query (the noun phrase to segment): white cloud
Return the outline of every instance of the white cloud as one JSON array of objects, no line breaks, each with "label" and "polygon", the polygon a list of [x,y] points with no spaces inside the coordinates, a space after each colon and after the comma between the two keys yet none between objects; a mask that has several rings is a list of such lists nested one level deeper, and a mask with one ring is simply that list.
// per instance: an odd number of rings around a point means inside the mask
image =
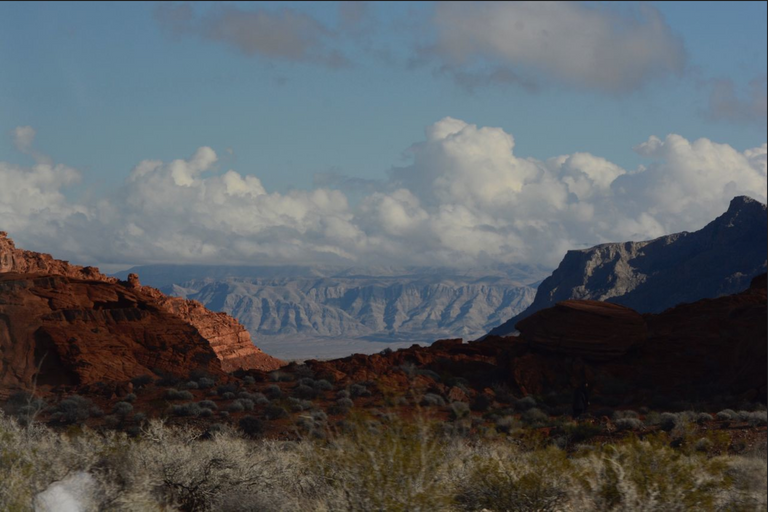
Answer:
[{"label": "white cloud", "polygon": [[21,246],[49,252],[84,263],[139,263],[164,262],[256,264],[275,263],[403,264],[468,266],[491,263],[541,263],[556,266],[567,249],[603,242],[646,239],[673,232],[699,229],[724,211],[734,195],[745,194],[766,202],[766,144],[742,152],[706,139],[691,141],[673,133],[663,139],[652,136],[634,149],[650,162],[630,172],[601,157],[582,152],[540,160],[516,156],[514,138],[500,128],[480,127],[448,117],[426,128],[424,139],[408,149],[412,164],[391,170],[389,179],[368,185],[377,188],[352,205],[342,191],[325,186],[309,191],[296,190],[283,194],[268,191],[257,177],[219,168],[215,150],[202,146],[190,158],[167,161],[142,160],[129,174],[123,186],[102,199],[85,202],[68,201],[62,191],[80,179],[80,172],[63,165],[39,164],[27,168],[0,162],[0,229],[8,230]]},{"label": "white cloud", "polygon": [[482,84],[484,75],[487,83],[518,83],[531,90],[539,80],[616,93],[635,90],[654,77],[681,73],[686,64],[686,53],[681,39],[673,33],[659,12],[651,6],[643,5],[634,13],[620,13],[614,5],[589,5],[573,2],[440,2],[436,7],[433,22],[437,35],[435,41],[423,51],[424,57],[435,56],[442,62],[441,70],[454,75],[461,85],[473,87]]}]

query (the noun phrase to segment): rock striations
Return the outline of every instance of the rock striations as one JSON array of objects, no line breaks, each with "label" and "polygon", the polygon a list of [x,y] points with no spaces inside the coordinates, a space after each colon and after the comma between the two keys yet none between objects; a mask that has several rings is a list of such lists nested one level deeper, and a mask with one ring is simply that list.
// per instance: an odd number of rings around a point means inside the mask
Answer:
[{"label": "rock striations", "polygon": [[99,381],[120,381],[157,370],[181,375],[197,368],[212,372],[229,372],[240,369],[272,370],[284,363],[266,354],[254,346],[246,329],[227,314],[210,312],[197,302],[168,296],[151,287],[141,285],[134,274],[126,282],[103,275],[95,267],[81,267],[54,259],[49,255],[18,249],[5,233],[0,231],[0,389],[31,387],[39,366],[38,385],[85,385]]},{"label": "rock striations", "polygon": [[658,313],[678,304],[734,293],[747,287],[753,277],[766,271],[766,247],[768,243],[768,218],[765,205],[744,195],[733,199],[725,213],[700,230],[692,233],[684,232],[661,237],[650,241],[602,244],[589,249],[568,251],[558,268],[539,286],[533,303],[523,312],[490,331],[490,335],[502,336],[514,333],[516,323],[537,311],[553,306],[559,302],[573,299],[605,301],[626,306],[642,313]]}]

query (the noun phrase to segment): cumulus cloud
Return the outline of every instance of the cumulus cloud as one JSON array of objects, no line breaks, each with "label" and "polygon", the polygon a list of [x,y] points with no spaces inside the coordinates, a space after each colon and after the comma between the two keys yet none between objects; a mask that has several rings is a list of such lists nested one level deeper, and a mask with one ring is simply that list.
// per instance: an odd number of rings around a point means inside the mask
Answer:
[{"label": "cumulus cloud", "polygon": [[[162,27],[176,36],[190,35],[232,46],[246,55],[293,62],[310,62],[335,68],[349,65],[349,60],[331,44],[337,33],[310,16],[292,8],[284,8],[274,11],[261,8],[243,9],[234,5],[217,6],[204,14],[198,15],[190,4],[165,4],[158,5],[155,11],[155,17]],[[357,6],[344,9],[346,23],[355,24],[364,14],[364,7]]]},{"label": "cumulus cloud", "polygon": [[759,123],[763,125],[766,121],[768,108],[767,83],[766,75],[751,80],[745,94],[739,94],[733,81],[729,79],[714,80],[711,88],[708,107],[706,114],[711,120],[726,121],[739,124],[746,123]]},{"label": "cumulus cloud", "polygon": [[407,149],[411,164],[391,169],[385,180],[367,182],[359,201],[353,202],[329,180],[312,191],[268,192],[257,176],[221,169],[215,150],[204,146],[187,158],[170,161],[146,160],[135,165],[120,188],[102,199],[85,202],[67,201],[62,191],[81,178],[77,171],[63,165],[36,164],[27,168],[0,162],[0,229],[9,230],[21,246],[49,252],[85,263],[147,263],[162,262],[255,264],[276,263],[396,264],[466,266],[501,263],[557,265],[566,250],[605,242],[647,239],[674,232],[699,229],[724,211],[734,196],[745,194],[766,202],[766,144],[742,152],[704,138],[692,141],[671,133],[663,139],[653,136],[634,148],[648,163],[629,171],[601,157],[581,152],[540,160],[516,156],[515,138],[500,128],[477,126],[449,116],[426,128],[424,138]]},{"label": "cumulus cloud", "polygon": [[649,80],[659,76],[682,73],[686,63],[686,53],[681,39],[675,35],[657,10],[647,5],[642,5],[632,14],[620,13],[614,6],[585,4],[573,2],[442,2],[436,5],[433,23],[436,34],[435,40],[421,48],[422,60],[437,59],[441,64],[440,69],[456,78],[460,85],[473,87],[496,83],[515,83],[534,90],[538,81],[555,83],[622,94],[639,88]]}]

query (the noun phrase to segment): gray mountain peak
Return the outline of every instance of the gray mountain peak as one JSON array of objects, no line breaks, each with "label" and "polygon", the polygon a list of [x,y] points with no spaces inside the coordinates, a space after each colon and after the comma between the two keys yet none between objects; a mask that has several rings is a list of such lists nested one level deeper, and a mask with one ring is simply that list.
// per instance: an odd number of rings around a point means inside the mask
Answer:
[{"label": "gray mountain peak", "polygon": [[745,289],[755,275],[765,272],[768,241],[768,218],[765,204],[746,196],[738,196],[732,200],[727,211],[699,231],[676,233],[648,241],[601,244],[588,249],[568,251],[558,268],[539,286],[533,303],[524,311],[489,332],[489,334],[502,336],[514,333],[517,322],[542,309],[550,307],[563,300],[582,299],[605,301],[628,306],[642,313],[656,313],[681,303],[734,293]]}]

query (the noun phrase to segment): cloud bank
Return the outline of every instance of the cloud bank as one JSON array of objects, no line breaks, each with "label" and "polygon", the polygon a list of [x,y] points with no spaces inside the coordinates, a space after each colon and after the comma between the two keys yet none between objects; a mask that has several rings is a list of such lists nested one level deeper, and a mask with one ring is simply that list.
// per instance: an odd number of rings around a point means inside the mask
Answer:
[{"label": "cloud bank", "polygon": [[[257,55],[269,59],[292,62],[306,62],[324,65],[333,68],[348,66],[349,62],[342,52],[333,47],[332,42],[340,33],[327,27],[312,17],[295,9],[285,8],[275,11],[260,8],[242,9],[234,5],[217,6],[203,15],[197,15],[190,3],[170,4],[159,4],[155,10],[155,17],[162,28],[177,36],[186,35],[226,44],[249,56]],[[341,12],[344,28],[355,26],[364,15],[364,7],[356,5],[342,6]]]},{"label": "cloud bank", "polygon": [[[587,153],[576,153],[539,160],[517,156],[514,137],[499,128],[481,127],[448,116],[426,128],[424,139],[407,148],[410,164],[390,170],[387,178],[371,184],[361,200],[352,204],[344,191],[327,184],[310,191],[268,192],[256,176],[220,169],[215,150],[202,146],[189,158],[170,161],[143,160],[130,171],[123,185],[103,198],[76,201],[68,200],[63,192],[82,178],[78,170],[39,159],[29,168],[0,162],[0,229],[9,231],[21,247],[45,251],[83,263],[130,264],[152,263],[269,264],[291,263],[441,265],[464,267],[497,263],[557,265],[566,250],[604,242],[647,239],[678,231],[698,229],[723,212],[734,195],[745,194],[766,202],[766,144],[742,152],[704,138],[692,141],[671,133],[663,139],[653,136],[634,148],[649,164],[629,171],[601,157]],[[16,130],[17,144],[28,154],[36,154],[33,129]]]},{"label": "cloud bank", "polygon": [[442,63],[441,70],[454,76],[459,83],[467,87],[495,83],[518,83],[527,88],[535,88],[536,81],[549,82],[612,93],[625,93],[639,88],[652,78],[672,74],[682,74],[687,58],[682,40],[674,34],[659,12],[651,6],[643,5],[634,13],[621,13],[612,5],[589,5],[573,2],[440,2],[436,7],[432,23],[436,33],[435,41],[423,47],[421,52],[424,59],[434,58]]}]

